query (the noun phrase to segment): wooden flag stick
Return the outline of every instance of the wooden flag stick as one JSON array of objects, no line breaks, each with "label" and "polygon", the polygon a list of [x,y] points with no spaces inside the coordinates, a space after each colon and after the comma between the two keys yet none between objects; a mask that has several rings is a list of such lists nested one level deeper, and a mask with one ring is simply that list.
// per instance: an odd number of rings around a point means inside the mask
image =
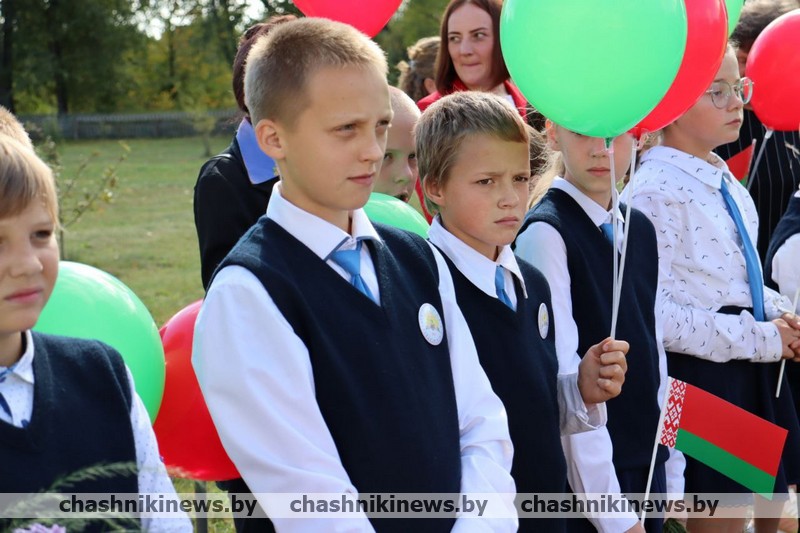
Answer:
[{"label": "wooden flag stick", "polygon": [[[667,377],[666,389],[661,400],[661,411],[655,439],[646,487],[644,501],[646,502],[649,498],[654,471],[658,448],[661,438],[669,395],[672,388],[672,382],[673,378]],[[641,524],[644,525],[646,514],[646,506],[642,504],[642,511],[640,519]]]}]

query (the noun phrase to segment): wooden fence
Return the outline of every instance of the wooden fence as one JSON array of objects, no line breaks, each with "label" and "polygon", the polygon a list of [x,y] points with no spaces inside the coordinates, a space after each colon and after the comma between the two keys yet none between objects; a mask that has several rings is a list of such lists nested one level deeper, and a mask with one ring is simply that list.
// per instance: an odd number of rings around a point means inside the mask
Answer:
[{"label": "wooden fence", "polygon": [[214,134],[234,134],[239,121],[240,112],[236,110],[219,110],[199,113],[191,112],[173,112],[130,114],[75,114],[58,116],[50,115],[20,116],[19,118],[34,139],[48,135],[55,138],[68,139],[119,139],[142,138],[162,138]]}]

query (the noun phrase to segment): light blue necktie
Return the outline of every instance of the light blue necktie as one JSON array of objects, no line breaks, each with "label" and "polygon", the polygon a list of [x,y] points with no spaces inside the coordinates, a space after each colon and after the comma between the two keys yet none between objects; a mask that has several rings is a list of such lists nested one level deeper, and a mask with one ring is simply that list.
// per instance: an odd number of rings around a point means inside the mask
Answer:
[{"label": "light blue necktie", "polygon": [[[4,397],[0,391],[0,409],[6,412],[9,417],[13,420],[11,409],[7,401]],[[17,362],[9,367],[0,370],[0,383],[5,382],[6,376],[12,372],[16,366]]]},{"label": "light blue necktie", "polygon": [[360,273],[360,253],[362,245],[362,241],[358,241],[356,248],[352,250],[340,250],[334,251],[329,258],[346,271],[351,277],[351,284],[357,289],[376,303],[378,303],[369,289]]},{"label": "light blue necktie", "polygon": [[611,222],[607,222],[600,225],[599,227],[601,231],[608,241],[613,245],[613,226]]},{"label": "light blue necktie", "polygon": [[752,242],[750,238],[738,207],[731,195],[728,189],[725,179],[723,177],[720,189],[728,211],[734,222],[741,239],[753,304],[753,314],[757,321],[765,321],[764,304],[764,298],[762,277],[759,260]]},{"label": "light blue necktie", "polygon": [[497,265],[495,273],[495,285],[497,297],[499,300],[511,309],[514,310],[514,307],[511,302],[509,297],[505,289],[505,282],[503,272],[503,266]]}]

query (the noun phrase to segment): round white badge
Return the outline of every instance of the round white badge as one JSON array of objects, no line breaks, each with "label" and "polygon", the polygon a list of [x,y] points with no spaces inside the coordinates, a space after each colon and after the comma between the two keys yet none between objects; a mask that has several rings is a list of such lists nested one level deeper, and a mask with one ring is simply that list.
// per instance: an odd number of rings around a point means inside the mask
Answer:
[{"label": "round white badge", "polygon": [[540,335],[544,340],[548,335],[550,322],[548,309],[545,303],[541,303],[538,313],[538,327]]},{"label": "round white badge", "polygon": [[424,303],[420,308],[418,314],[418,319],[421,332],[426,341],[435,346],[442,342],[444,335],[444,327],[440,315],[434,306],[428,303]]}]

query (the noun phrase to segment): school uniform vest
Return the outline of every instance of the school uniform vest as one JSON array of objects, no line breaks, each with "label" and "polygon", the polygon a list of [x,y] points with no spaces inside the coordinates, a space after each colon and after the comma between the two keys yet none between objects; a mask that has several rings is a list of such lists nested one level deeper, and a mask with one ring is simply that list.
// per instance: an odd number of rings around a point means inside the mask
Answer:
[{"label": "school uniform vest", "polygon": [[[515,281],[517,297],[517,310],[512,310],[498,299],[487,295],[462,274],[451,260],[445,256],[453,278],[458,304],[467,321],[475,343],[481,364],[495,392],[503,402],[508,416],[510,433],[515,452],[511,473],[518,493],[564,493],[567,487],[566,464],[561,444],[557,392],[558,364],[555,347],[555,329],[553,323],[549,285],[543,275],[532,266],[518,259],[528,294],[527,300],[519,283]],[[566,523],[565,519],[520,519],[520,531],[564,531]],[[546,307],[548,325],[543,339],[540,333],[540,308]]]},{"label": "school uniform vest", "polygon": [[[461,476],[460,439],[457,409],[446,332],[438,346],[424,340],[419,310],[425,302],[434,306],[443,322],[443,310],[438,288],[438,269],[428,244],[420,238],[392,228],[375,225],[384,243],[367,242],[379,282],[381,307],[361,293],[310,250],[273,221],[263,216],[219,266],[239,265],[248,269],[259,279],[293,329],[308,349],[315,384],[316,400],[338,450],[344,468],[359,493],[459,493]],[[413,519],[372,520],[373,526],[382,531],[449,531],[455,519],[440,520]]]},{"label": "school uniform vest", "polygon": [[778,291],[776,283],[772,280],[772,263],[775,255],[783,244],[791,237],[800,233],[800,198],[793,196],[790,201],[788,207],[773,233],[769,246],[764,264],[764,280],[766,285]]},{"label": "school uniform vest", "polygon": [[[773,289],[778,290],[777,284],[772,280],[772,263],[775,255],[783,244],[791,237],[800,233],[800,198],[793,196],[790,201],[788,207],[773,233],[764,264],[764,274],[765,284]],[[786,375],[784,379],[789,384],[796,412],[800,414],[800,368],[795,364],[790,363],[785,366]],[[790,471],[796,471],[789,476],[795,481],[800,479],[800,465],[795,466],[790,463]],[[789,445],[792,434],[790,430],[785,450],[789,449]],[[787,461],[785,452],[783,460]],[[794,449],[800,449],[797,445]]]},{"label": "school uniform vest", "polygon": [[[627,230],[629,234],[628,251],[620,300],[616,338],[630,343],[627,359],[628,368],[622,394],[607,402],[608,418],[607,425],[613,445],[613,462],[617,470],[649,468],[660,412],[657,396],[660,381],[658,353],[655,334],[655,305],[658,277],[657,242],[653,226],[641,212],[633,208]],[[520,232],[533,222],[546,222],[557,230],[565,242],[571,287],[573,317],[577,325],[579,337],[578,354],[582,357],[590,347],[606,338],[610,331],[612,308],[613,274],[613,250],[611,244],[574,199],[561,190],[551,189],[527,217]],[[667,450],[661,446],[656,462],[664,462],[667,457]]]},{"label": "school uniform vest", "polygon": [[[0,421],[0,493],[31,493],[50,490],[56,482],[60,482],[59,491],[69,493],[138,493],[135,445],[130,419],[132,400],[124,363],[117,352],[100,342],[33,333],[34,352],[33,371],[35,379],[33,411],[28,427],[20,428]],[[92,467],[100,467],[100,475],[70,483],[64,483],[68,475],[84,473]],[[102,465],[129,467],[129,472],[111,475],[102,473]],[[94,526],[89,531],[104,530],[103,526]]]}]

